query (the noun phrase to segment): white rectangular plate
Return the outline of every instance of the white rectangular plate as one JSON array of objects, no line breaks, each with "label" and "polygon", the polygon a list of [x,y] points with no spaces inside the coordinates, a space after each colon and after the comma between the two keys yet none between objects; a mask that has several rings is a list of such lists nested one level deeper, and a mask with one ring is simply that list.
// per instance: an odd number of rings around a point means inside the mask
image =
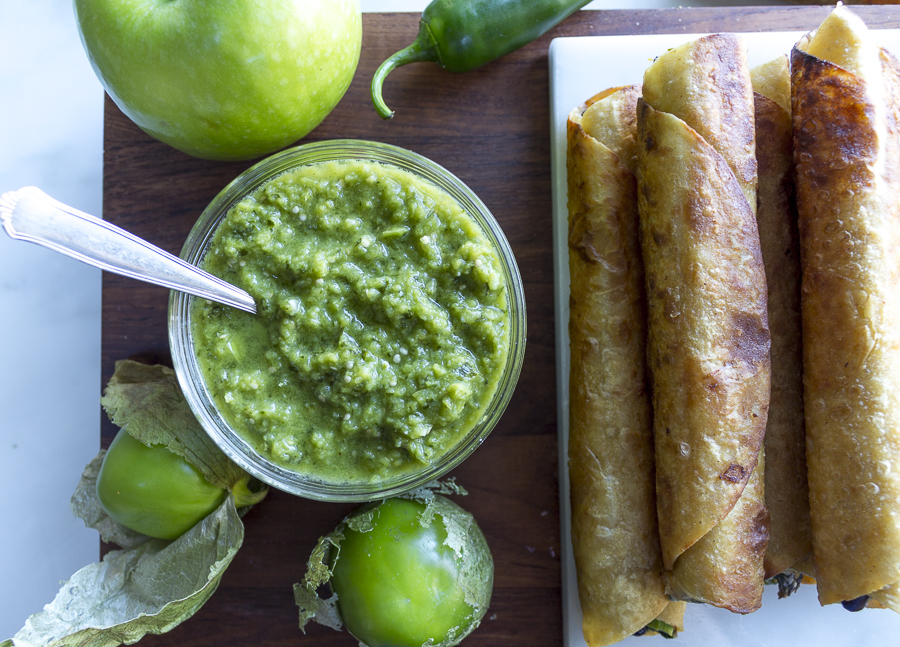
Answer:
[{"label": "white rectangular plate", "polygon": [[[567,469],[569,352],[568,325],[569,276],[568,271],[566,193],[566,121],[569,113],[593,95],[608,88],[641,82],[644,71],[655,57],[671,48],[698,37],[703,34],[676,34],[670,35],[618,36],[557,38],[550,45],[551,154],[553,198],[555,296],[561,524],[564,646],[569,647],[585,646],[570,539],[569,485]],[[806,586],[788,599],[778,600],[774,586],[766,588],[762,610],[744,617],[706,605],[688,605],[685,630],[673,645],[677,647],[854,647],[897,644],[900,634],[900,616],[888,610],[869,610],[853,614],[838,605],[819,607],[814,586]],[[751,67],[769,61],[781,54],[788,54],[803,32],[744,33]],[[872,35],[883,47],[895,48],[900,39],[900,30],[873,30]],[[639,646],[658,645],[663,638],[632,638],[622,643]]]}]

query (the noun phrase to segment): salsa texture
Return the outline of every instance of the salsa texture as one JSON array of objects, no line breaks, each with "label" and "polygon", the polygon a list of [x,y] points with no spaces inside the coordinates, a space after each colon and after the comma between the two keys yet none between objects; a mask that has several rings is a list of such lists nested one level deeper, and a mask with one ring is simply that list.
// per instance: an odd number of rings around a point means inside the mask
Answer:
[{"label": "salsa texture", "polygon": [[481,418],[498,387],[509,350],[510,323],[507,287],[499,254],[479,226],[447,192],[403,170],[378,163],[354,160],[322,163],[291,170],[269,181],[235,205],[219,226],[201,267],[249,292],[257,302],[257,316],[196,298],[190,314],[195,350],[207,387],[225,420],[260,454],[277,465],[331,482],[372,482],[429,465],[458,443]]}]

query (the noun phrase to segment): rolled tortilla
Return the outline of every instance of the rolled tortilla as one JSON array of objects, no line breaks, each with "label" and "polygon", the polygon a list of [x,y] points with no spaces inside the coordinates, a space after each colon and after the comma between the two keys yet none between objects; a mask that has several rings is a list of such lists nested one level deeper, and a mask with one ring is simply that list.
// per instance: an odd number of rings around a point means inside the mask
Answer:
[{"label": "rolled tortilla", "polygon": [[571,372],[570,379],[569,472],[572,516],[571,529],[585,639],[589,645],[609,645],[637,632],[669,606],[664,589],[655,503],[653,442],[645,363],[646,311],[638,235],[635,178],[626,161],[634,159],[635,108],[640,86],[632,86],[597,95],[589,107],[575,109],[568,119],[568,178]]},{"label": "rolled tortilla", "polygon": [[763,580],[761,563],[767,539],[765,522],[758,517],[766,510],[762,505],[764,462],[762,453],[742,495],[729,513],[715,527],[689,548],[676,562],[676,567],[668,580],[667,592],[672,597],[710,603],[740,613],[748,613],[760,607]]},{"label": "rolled tortilla", "polygon": [[829,604],[867,595],[900,613],[900,291],[900,70],[895,59],[872,42],[862,21],[845,7],[837,7],[814,33],[802,39],[792,51],[793,125],[801,238],[804,377],[810,499],[816,576],[820,603]]},{"label": "rolled tortilla", "polygon": [[[651,373],[657,479],[657,503],[664,566],[668,570],[667,591],[678,598],[705,602],[745,614],[758,608],[762,600],[763,556],[769,531],[759,463],[769,403],[769,335],[766,306],[766,285],[755,216],[756,170],[752,92],[743,41],[732,35],[714,35],[694,41],[661,55],[645,73],[642,99],[638,108],[638,197],[649,312],[648,363]],[[747,488],[752,474],[759,482]]]},{"label": "rolled tortilla", "polygon": [[787,56],[783,56],[751,70],[755,106],[756,152],[759,179],[757,221],[768,292],[768,316],[771,335],[771,396],[765,436],[765,502],[770,518],[770,535],[764,562],[766,580],[793,567],[812,554],[803,405],[799,237],[794,190],[790,96],[790,70]]}]

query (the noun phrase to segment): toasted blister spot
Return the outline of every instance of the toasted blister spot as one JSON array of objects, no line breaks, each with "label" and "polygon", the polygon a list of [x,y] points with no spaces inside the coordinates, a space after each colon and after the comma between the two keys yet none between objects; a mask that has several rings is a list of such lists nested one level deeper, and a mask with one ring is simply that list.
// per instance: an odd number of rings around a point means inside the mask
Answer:
[{"label": "toasted blister spot", "polygon": [[744,480],[745,476],[747,473],[741,465],[736,464],[732,464],[718,477],[722,480],[734,483],[738,483]]},{"label": "toasted blister spot", "polygon": [[750,527],[749,544],[754,551],[759,555],[764,554],[770,537],[770,518],[767,510],[764,508],[759,510]]},{"label": "toasted blister spot", "polygon": [[750,366],[758,366],[769,361],[770,337],[767,322],[756,313],[742,313],[738,312],[731,315],[730,351],[734,359],[745,363]]},{"label": "toasted blister spot", "polygon": [[572,234],[569,239],[569,244],[570,248],[580,254],[586,262],[596,263],[600,261],[602,257],[593,244],[594,234],[583,226],[579,226],[584,220],[584,218],[573,218]]},{"label": "toasted blister spot", "polygon": [[652,238],[654,243],[659,246],[667,245],[671,241],[671,237],[664,231],[660,229],[653,229],[651,233]]},{"label": "toasted blister spot", "polygon": [[675,321],[681,314],[681,312],[678,301],[678,295],[670,291],[666,291],[662,298],[664,316],[669,320]]},{"label": "toasted blister spot", "polygon": [[689,203],[686,212],[690,215],[689,224],[694,233],[699,236],[712,233],[716,225],[717,207],[714,203],[712,197],[704,191],[703,187],[698,187],[697,191],[691,192],[688,198]]}]

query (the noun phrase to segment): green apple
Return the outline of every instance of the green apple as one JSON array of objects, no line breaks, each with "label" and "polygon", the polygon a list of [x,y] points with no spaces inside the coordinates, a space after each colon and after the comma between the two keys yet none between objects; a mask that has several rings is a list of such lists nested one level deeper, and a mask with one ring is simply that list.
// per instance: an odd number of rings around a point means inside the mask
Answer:
[{"label": "green apple", "polygon": [[291,144],[313,130],[337,104],[349,86],[360,57],[362,27],[359,0],[74,0],[77,22],[88,57],[107,92],[125,114],[150,135],[186,153],[206,159],[232,160],[257,158]]}]

